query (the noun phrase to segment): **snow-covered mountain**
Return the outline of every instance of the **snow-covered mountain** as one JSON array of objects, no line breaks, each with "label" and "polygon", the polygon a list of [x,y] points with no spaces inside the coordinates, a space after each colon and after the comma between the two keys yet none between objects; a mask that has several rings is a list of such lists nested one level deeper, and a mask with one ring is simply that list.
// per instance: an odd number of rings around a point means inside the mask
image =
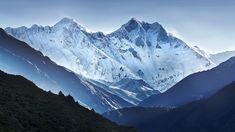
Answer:
[{"label": "snow-covered mountain", "polygon": [[131,19],[128,23],[124,24],[121,28],[111,34],[107,35],[112,41],[115,45],[111,45],[115,50],[112,52],[119,51],[114,55],[119,58],[117,60],[122,64],[129,68],[136,75],[140,77],[144,80],[151,86],[163,92],[167,90],[183,78],[192,73],[200,71],[208,68],[213,65],[208,58],[199,52],[198,52],[179,39],[173,36],[169,35],[161,25],[157,23],[150,24],[145,22],[140,22],[135,19]]},{"label": "snow-covered mountain", "polygon": [[119,109],[125,107],[130,107],[134,105],[126,101],[122,98],[106,90],[102,87],[100,87],[89,80],[86,79],[63,67],[57,65],[47,57],[40,52],[35,50],[25,43],[16,39],[9,35],[2,29],[0,27],[0,70],[2,70],[9,73],[23,76],[32,81],[39,87],[47,91],[51,91],[55,93],[62,91],[65,95],[70,94],[77,101],[81,104],[87,107],[92,108],[97,112],[101,113],[112,110]]},{"label": "snow-covered mountain", "polygon": [[210,54],[210,57],[211,61],[217,65],[218,65],[223,62],[224,62],[230,58],[235,56],[235,51],[224,51],[226,52],[222,52],[214,54]]},{"label": "snow-covered mountain", "polygon": [[[145,22],[141,22],[133,18],[111,34],[105,35],[101,32],[95,33],[88,33],[85,28],[81,26],[71,19],[65,18],[51,27],[47,26],[45,27],[34,25],[29,28],[24,27],[16,28],[6,28],[7,33],[29,44],[34,48],[40,51],[58,64],[63,66],[87,78],[105,85],[111,91],[124,98],[130,102],[135,103],[151,95],[151,93],[156,93],[156,90],[163,92],[167,90],[185,77],[192,73],[208,69],[214,66],[212,63],[208,58],[208,57],[189,46],[181,40],[173,36],[169,35],[161,25],[157,23],[150,24]],[[120,82],[127,80],[141,80],[145,85],[141,86],[136,89],[129,87],[119,87]],[[130,96],[132,96],[137,99],[131,101]],[[146,94],[139,96],[144,93]]]}]

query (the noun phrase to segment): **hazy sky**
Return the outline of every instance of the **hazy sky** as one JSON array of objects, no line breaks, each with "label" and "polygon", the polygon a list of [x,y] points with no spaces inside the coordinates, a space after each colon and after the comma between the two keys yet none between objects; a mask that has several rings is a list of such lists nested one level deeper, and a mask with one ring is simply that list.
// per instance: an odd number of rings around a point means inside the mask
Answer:
[{"label": "hazy sky", "polygon": [[12,27],[16,27],[24,25],[26,26],[30,26],[35,23],[41,25],[52,25],[64,17],[69,17],[75,19],[80,24],[84,26],[89,30],[93,32],[97,31],[101,31],[105,33],[109,33],[119,28],[123,24],[133,17],[141,21],[152,22],[158,22],[169,31],[182,39],[190,45],[197,45],[209,53],[213,53],[228,50],[235,50],[235,0],[0,0],[0,26],[4,28],[8,26]]}]

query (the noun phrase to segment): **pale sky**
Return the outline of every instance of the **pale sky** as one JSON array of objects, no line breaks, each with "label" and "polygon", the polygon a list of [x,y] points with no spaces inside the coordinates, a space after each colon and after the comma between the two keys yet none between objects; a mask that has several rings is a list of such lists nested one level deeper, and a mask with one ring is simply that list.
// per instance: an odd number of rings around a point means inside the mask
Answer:
[{"label": "pale sky", "polygon": [[190,45],[196,45],[209,53],[214,53],[229,50],[235,50],[235,0],[49,0],[0,0],[0,25],[2,28],[9,27],[30,26],[34,24],[43,25],[52,25],[54,24],[64,17],[72,18],[92,32],[101,31],[107,34],[119,28],[123,24],[133,17],[141,21],[151,22],[158,22],[171,33],[174,34]]}]

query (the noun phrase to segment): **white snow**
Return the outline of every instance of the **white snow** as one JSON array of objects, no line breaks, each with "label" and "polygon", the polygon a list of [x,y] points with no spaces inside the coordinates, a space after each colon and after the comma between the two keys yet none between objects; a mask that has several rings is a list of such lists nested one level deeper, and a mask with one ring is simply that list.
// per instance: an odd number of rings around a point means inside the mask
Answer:
[{"label": "white snow", "polygon": [[[65,18],[51,27],[47,26],[45,27],[34,25],[30,28],[23,27],[17,28],[5,28],[6,31],[13,36],[27,43],[32,47],[40,51],[45,55],[49,57],[56,63],[65,67],[86,78],[94,80],[102,83],[107,82],[118,82],[125,78],[136,79],[141,79],[148,83],[151,87],[142,87],[143,91],[155,89],[164,92],[188,75],[196,72],[208,69],[214,66],[212,62],[207,58],[209,57],[196,48],[189,47],[186,43],[168,34],[159,23],[155,23],[151,24],[132,19],[116,31],[108,35],[103,35],[103,33],[88,33],[85,28],[81,26],[71,19]],[[128,96],[135,99],[135,93],[132,91],[121,90],[126,94],[125,97],[116,92],[120,97],[121,95],[126,101]],[[114,89],[114,87],[110,87],[110,89]]]}]

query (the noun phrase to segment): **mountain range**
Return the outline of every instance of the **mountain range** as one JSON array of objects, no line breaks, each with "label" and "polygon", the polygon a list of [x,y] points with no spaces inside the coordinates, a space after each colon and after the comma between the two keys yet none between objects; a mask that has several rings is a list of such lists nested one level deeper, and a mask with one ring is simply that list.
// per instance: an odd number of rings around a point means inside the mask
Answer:
[{"label": "mountain range", "polygon": [[134,18],[130,20],[115,31],[105,36],[102,32],[93,33],[87,32],[85,28],[78,24],[73,20],[68,18],[64,18],[53,26],[42,26],[34,25],[29,28],[25,27],[13,28],[6,28],[5,31],[16,38],[27,43],[33,48],[39,51],[44,55],[48,57],[57,64],[66,68],[85,78],[97,86],[98,85],[107,91],[123,99],[133,105],[137,105],[146,98],[152,95],[167,91],[170,88],[185,77],[193,73],[209,69],[215,66],[213,62],[204,54],[200,51],[194,48],[189,46],[181,40],[171,35],[158,23],[151,23],[141,22]]},{"label": "mountain range", "polygon": [[[119,124],[134,126],[146,132],[169,132],[176,131],[185,132],[208,131],[229,132],[234,130],[234,106],[232,101],[235,97],[234,95],[235,79],[235,51],[224,52],[216,54],[208,54],[197,46],[190,46],[180,39],[173,36],[169,33],[158,22],[152,23],[142,22],[134,18],[131,19],[115,31],[109,34],[105,34],[101,32],[92,33],[87,31],[85,27],[81,26],[72,19],[65,18],[51,26],[44,26],[34,25],[30,27],[25,27],[0,29],[0,70],[11,74],[20,75],[34,82],[37,86],[21,77],[8,75],[0,71],[0,91],[4,96],[0,97],[1,101],[0,113],[0,117],[8,121],[8,126],[13,127],[12,124],[16,124],[15,127],[21,129],[33,128],[35,132],[41,124],[34,117],[39,118],[41,113],[43,115],[42,122],[50,119],[46,117],[46,111],[50,113],[48,117],[54,118],[50,126],[58,125],[62,127],[51,128],[46,126],[42,129],[49,130],[67,131],[70,128],[77,131],[95,131],[102,129],[95,123],[90,123],[90,115],[86,121],[85,114],[92,114],[91,118],[96,119],[107,124],[103,131],[136,131],[131,129],[118,126],[96,115],[95,112],[100,113],[104,113],[103,116]],[[23,112],[24,117],[32,117],[25,120],[17,111],[17,116],[12,116],[13,107],[18,110]],[[84,116],[79,115],[81,111],[77,110],[77,106],[84,112]],[[63,108],[53,114],[52,111],[59,107]],[[8,128],[3,121],[0,125],[4,125],[4,128]],[[9,119],[4,112],[7,112],[9,110]],[[58,119],[65,123],[58,124]],[[91,124],[94,125],[92,129],[88,129]],[[79,123],[84,127],[80,130]],[[80,117],[85,119],[79,122]],[[5,99],[10,103],[3,102]],[[25,108],[21,106],[31,106]],[[21,123],[26,124],[21,127]],[[70,113],[75,117],[71,117]],[[44,104],[41,102],[48,102]]]}]

